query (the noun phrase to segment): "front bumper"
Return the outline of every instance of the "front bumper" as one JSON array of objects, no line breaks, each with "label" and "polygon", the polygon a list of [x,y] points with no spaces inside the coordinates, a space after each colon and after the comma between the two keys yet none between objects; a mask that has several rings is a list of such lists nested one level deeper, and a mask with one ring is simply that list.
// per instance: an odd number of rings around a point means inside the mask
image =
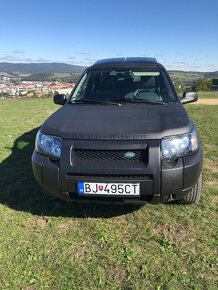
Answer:
[{"label": "front bumper", "polygon": [[[128,167],[120,162],[117,166],[108,162],[103,164],[96,162],[81,162],[78,164],[73,164],[69,160],[69,153],[72,147],[72,142],[68,141],[63,143],[61,161],[52,161],[48,157],[34,151],[32,157],[32,164],[34,176],[43,189],[50,195],[69,201],[94,202],[102,202],[129,203],[142,204],[147,202],[158,203],[164,203],[170,200],[178,200],[184,197],[187,193],[196,183],[200,174],[202,166],[202,143],[196,153],[186,157],[180,158],[171,163],[161,161],[160,152],[160,145],[159,140],[148,140],[149,157],[145,165],[138,166],[133,166]],[[128,198],[121,196],[104,196],[98,197],[94,196],[78,195],[77,184],[79,181],[112,183],[129,183],[140,182],[140,197]]]}]

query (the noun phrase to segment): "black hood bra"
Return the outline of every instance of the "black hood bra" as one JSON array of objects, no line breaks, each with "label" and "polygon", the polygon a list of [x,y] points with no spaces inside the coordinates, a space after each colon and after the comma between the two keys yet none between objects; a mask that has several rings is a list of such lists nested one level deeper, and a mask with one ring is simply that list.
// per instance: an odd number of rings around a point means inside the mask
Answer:
[{"label": "black hood bra", "polygon": [[59,136],[65,139],[96,140],[108,140],[159,139],[168,136],[183,134],[191,131],[194,127],[193,121],[192,121],[181,103],[171,103],[164,105],[157,105],[138,103],[127,103],[120,106],[109,106],[101,104],[69,104],[71,103],[65,105],[48,118],[41,127],[41,132],[50,135]]}]

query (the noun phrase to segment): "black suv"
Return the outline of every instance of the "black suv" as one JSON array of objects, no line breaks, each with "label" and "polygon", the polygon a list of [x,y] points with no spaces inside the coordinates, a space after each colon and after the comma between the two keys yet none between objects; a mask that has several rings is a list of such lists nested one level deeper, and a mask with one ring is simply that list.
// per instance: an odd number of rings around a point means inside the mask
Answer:
[{"label": "black suv", "polygon": [[164,67],[152,58],[135,58],[131,57],[100,60],[90,67],[86,69],[68,99],[63,94],[55,94],[54,102],[63,106],[46,120],[37,134],[35,150],[32,157],[32,164],[35,177],[46,193],[58,198],[73,201],[136,203],[144,203],[148,201],[155,203],[177,200],[183,203],[197,202],[201,196],[202,178],[202,145],[200,137],[192,120],[184,109],[183,104],[197,101],[197,94],[193,92],[184,93],[183,98],[179,97]]}]

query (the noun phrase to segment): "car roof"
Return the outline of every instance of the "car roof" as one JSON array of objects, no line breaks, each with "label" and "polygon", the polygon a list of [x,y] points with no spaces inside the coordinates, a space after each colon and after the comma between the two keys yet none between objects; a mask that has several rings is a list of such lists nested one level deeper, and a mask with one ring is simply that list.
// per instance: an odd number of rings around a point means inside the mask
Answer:
[{"label": "car roof", "polygon": [[98,69],[117,68],[121,69],[126,68],[165,68],[160,64],[159,64],[155,58],[143,57],[121,57],[117,58],[113,58],[103,59],[96,61],[93,65],[88,68],[87,69],[87,70],[94,69]]},{"label": "car roof", "polygon": [[94,65],[98,64],[115,63],[133,63],[131,62],[138,63],[142,63],[140,62],[147,63],[157,63],[157,60],[155,58],[143,57],[123,57],[121,58],[113,58],[103,59],[96,61]]}]

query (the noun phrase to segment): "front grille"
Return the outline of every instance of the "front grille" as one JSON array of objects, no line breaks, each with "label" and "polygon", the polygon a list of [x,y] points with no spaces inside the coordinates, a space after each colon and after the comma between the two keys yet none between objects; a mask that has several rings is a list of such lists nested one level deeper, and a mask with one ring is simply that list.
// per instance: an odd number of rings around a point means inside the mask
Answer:
[{"label": "front grille", "polygon": [[[126,161],[130,162],[137,161],[141,162],[145,161],[145,150],[95,150],[74,149],[72,155],[75,160],[94,161]],[[132,156],[128,158],[129,157],[125,157],[126,152],[127,153],[131,153]]]},{"label": "front grille", "polygon": [[87,174],[85,175],[73,173],[68,173],[67,176],[82,179],[100,179],[98,180],[105,179],[114,179],[131,180],[133,179],[138,180],[143,179],[141,180],[149,179],[153,179],[153,176],[151,175],[120,175],[122,174],[116,175],[109,175],[105,174],[99,175]]}]

